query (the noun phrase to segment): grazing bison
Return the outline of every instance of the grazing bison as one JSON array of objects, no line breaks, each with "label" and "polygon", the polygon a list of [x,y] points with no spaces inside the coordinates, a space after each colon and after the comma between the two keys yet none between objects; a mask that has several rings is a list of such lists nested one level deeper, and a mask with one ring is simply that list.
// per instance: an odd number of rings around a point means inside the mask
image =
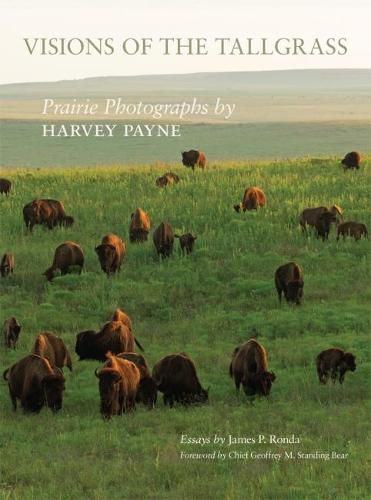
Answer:
[{"label": "grazing bison", "polygon": [[140,380],[140,372],[136,365],[130,361],[112,355],[112,353],[107,353],[107,360],[100,370],[95,370],[95,374],[99,380],[99,388],[101,404],[100,409],[103,418],[109,418],[115,415],[120,415],[125,412],[135,409],[136,396]]},{"label": "grazing bison", "polygon": [[316,222],[315,223],[316,232],[318,239],[320,236],[324,242],[328,237],[330,232],[331,224],[336,222],[336,216],[332,213],[328,211],[321,213],[317,218]]},{"label": "grazing bison", "polygon": [[90,359],[101,361],[105,361],[105,354],[109,351],[115,354],[118,354],[124,352],[133,352],[135,342],[142,351],[143,349],[128,327],[120,321],[110,321],[105,324],[99,332],[89,331],[85,331],[78,334],[76,342],[75,351],[81,360]]},{"label": "grazing bison", "polygon": [[344,240],[346,236],[352,236],[356,241],[360,239],[363,235],[365,238],[368,237],[368,232],[366,224],[350,221],[352,222],[348,222],[340,224],[337,229],[337,240],[339,240],[341,234]]},{"label": "grazing bison", "polygon": [[38,413],[42,408],[45,405],[55,412],[62,408],[63,396],[63,392],[65,388],[65,380],[62,373],[59,368],[52,366],[47,359],[31,353],[4,371],[3,378],[8,381],[10,398],[12,402],[14,411],[17,409],[17,399],[19,399],[22,407],[25,412],[34,412]]},{"label": "grazing bison", "polygon": [[206,403],[208,400],[208,390],[203,389],[198,379],[195,366],[192,360],[184,353],[167,355],[159,361],[154,367],[152,372],[152,376],[156,383],[158,388],[163,394],[164,405],[169,404],[171,408],[175,401],[185,405],[196,403]]},{"label": "grazing bison", "polygon": [[243,387],[244,391],[247,396],[261,395],[268,396],[270,392],[272,384],[276,378],[274,373],[268,371],[267,355],[266,351],[262,345],[254,339],[251,339],[241,346],[236,347],[233,353],[229,369],[229,373],[235,382],[236,389],[239,390],[241,382]]},{"label": "grazing bison", "polygon": [[5,253],[2,257],[0,265],[0,273],[2,277],[5,277],[9,275],[14,273],[15,261],[14,255],[13,255],[9,253]]},{"label": "grazing bison", "polygon": [[154,244],[158,254],[165,258],[170,256],[173,250],[174,236],[172,227],[170,224],[162,222],[153,233],[153,238]]},{"label": "grazing bison", "polygon": [[138,207],[132,215],[131,213],[131,219],[129,229],[129,234],[130,242],[134,243],[135,242],[142,242],[147,241],[149,232],[151,227],[150,219],[148,215],[145,211]]},{"label": "grazing bison", "polygon": [[66,215],[64,207],[60,201],[51,199],[36,199],[25,205],[23,209],[23,216],[26,227],[31,233],[34,225],[43,225],[52,230],[57,225],[71,226],[74,222],[73,217]]},{"label": "grazing bison", "polygon": [[187,255],[188,254],[192,253],[194,245],[194,243],[197,238],[197,236],[193,236],[191,233],[187,233],[180,236],[176,234],[175,233],[175,238],[179,238],[180,245],[182,252],[186,251]]},{"label": "grazing bison", "polygon": [[354,152],[347,153],[343,159],[342,158],[341,164],[343,165],[344,171],[348,169],[357,169],[357,171],[360,167],[361,156],[358,152],[352,151]]},{"label": "grazing bison", "polygon": [[72,362],[70,354],[62,339],[48,332],[41,332],[36,338],[34,346],[32,353],[40,356],[47,359],[53,367],[55,366],[61,369],[65,366],[67,366],[71,372],[72,370]]},{"label": "grazing bison", "polygon": [[52,266],[43,273],[46,277],[48,281],[52,281],[54,277],[55,272],[59,269],[62,275],[67,274],[70,270],[71,266],[79,266],[79,274],[81,274],[84,264],[84,256],[82,248],[76,243],[71,241],[67,241],[60,245],[56,248],[53,261]]},{"label": "grazing bison", "polygon": [[333,382],[335,382],[338,377],[341,385],[343,383],[345,374],[348,370],[352,371],[356,370],[355,356],[351,353],[344,352],[342,349],[336,348],[331,348],[321,352],[316,359],[316,365],[320,384],[326,384],[330,375]]},{"label": "grazing bison", "polygon": [[162,176],[156,179],[156,186],[161,187],[165,187],[168,185],[175,184],[179,182],[179,176],[171,172],[167,172],[169,173],[166,173]]},{"label": "grazing bison", "polygon": [[99,246],[95,247],[95,251],[97,254],[100,262],[101,268],[108,276],[115,273],[120,270],[121,265],[126,252],[125,244],[123,243],[122,239],[113,233],[110,233],[102,238],[102,242]]},{"label": "grazing bison", "polygon": [[204,153],[196,150],[188,150],[190,151],[180,153],[182,154],[182,163],[185,167],[190,168],[194,171],[195,166],[204,169],[206,165],[206,158]]},{"label": "grazing bison", "polygon": [[241,208],[244,212],[247,210],[257,210],[258,207],[263,207],[266,203],[266,197],[264,193],[260,188],[256,187],[251,187],[246,189],[244,193],[242,202],[238,205],[234,206],[235,211],[240,212]]},{"label": "grazing bison", "polygon": [[303,289],[304,285],[303,276],[303,272],[299,265],[293,262],[290,262],[279,267],[275,273],[275,283],[280,303],[282,298],[282,291],[284,294],[285,298],[288,303],[295,303],[299,305],[303,296]]},{"label": "grazing bison", "polygon": [[16,349],[16,344],[18,340],[21,329],[21,325],[20,325],[15,317],[12,317],[4,321],[3,330],[4,339],[4,343],[6,347]]},{"label": "grazing bison", "polygon": [[319,217],[324,213],[328,213],[332,214],[335,218],[337,223],[343,222],[343,211],[338,205],[334,205],[329,208],[323,206],[314,208],[310,208],[304,209],[300,215],[299,221],[303,232],[307,232],[307,226],[315,227]]},{"label": "grazing bison", "polygon": [[0,193],[5,195],[8,196],[11,190],[12,183],[8,179],[2,178],[0,178]]},{"label": "grazing bison", "polygon": [[140,372],[140,381],[136,397],[136,401],[142,403],[149,408],[152,409],[154,408],[157,400],[157,387],[156,383],[150,374],[149,368],[143,355],[137,353],[127,352],[125,353],[120,353],[117,357],[128,360],[134,363],[138,368]]},{"label": "grazing bison", "polygon": [[111,321],[119,321],[123,323],[125,325],[132,331],[132,322],[129,316],[122,310],[118,308],[114,311],[114,312],[112,316]]}]

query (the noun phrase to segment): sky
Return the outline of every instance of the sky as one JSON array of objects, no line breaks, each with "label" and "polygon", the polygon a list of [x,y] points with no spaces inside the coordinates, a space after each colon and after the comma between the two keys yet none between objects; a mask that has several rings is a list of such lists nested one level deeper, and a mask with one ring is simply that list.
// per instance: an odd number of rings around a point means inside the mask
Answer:
[{"label": "sky", "polygon": [[[190,73],[204,71],[246,71],[317,68],[371,68],[371,36],[369,26],[371,15],[371,0],[242,0],[156,0],[138,0],[127,2],[108,0],[64,0],[63,4],[46,0],[0,0],[2,14],[0,20],[0,53],[2,64],[0,83],[35,81],[51,81],[99,76],[123,76],[128,75]],[[214,44],[214,37],[240,38],[243,42],[246,38],[268,38],[270,42],[282,37],[288,38],[299,37],[305,40],[306,47],[310,48],[314,39],[347,38],[347,55],[321,56],[282,56],[277,54],[269,56],[218,56]],[[29,55],[23,38],[43,38],[41,37],[86,38],[114,38],[115,54],[108,56],[88,55],[59,55],[55,56]],[[160,37],[206,37],[210,53],[205,56],[163,56],[157,42]],[[121,49],[121,41],[130,37],[137,38],[148,37],[154,40],[150,55],[125,55]]]}]

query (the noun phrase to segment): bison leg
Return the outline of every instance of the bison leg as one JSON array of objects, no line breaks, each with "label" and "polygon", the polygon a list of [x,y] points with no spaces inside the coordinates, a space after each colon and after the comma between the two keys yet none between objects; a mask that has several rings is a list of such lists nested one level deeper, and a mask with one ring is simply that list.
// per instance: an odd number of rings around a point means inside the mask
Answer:
[{"label": "bison leg", "polygon": [[343,383],[346,371],[347,370],[340,370],[340,374],[339,379],[340,384],[342,384]]},{"label": "bison leg", "polygon": [[336,369],[332,369],[331,374],[331,378],[333,383],[335,383],[337,378],[337,369],[335,368]]},{"label": "bison leg", "polygon": [[170,404],[169,405],[171,409],[174,405],[174,398],[172,394],[167,394],[165,393],[163,397],[164,405]]},{"label": "bison leg", "polygon": [[13,411],[16,411],[17,409],[17,400],[16,396],[12,393],[10,386],[9,387],[9,393],[11,400],[13,408]]}]

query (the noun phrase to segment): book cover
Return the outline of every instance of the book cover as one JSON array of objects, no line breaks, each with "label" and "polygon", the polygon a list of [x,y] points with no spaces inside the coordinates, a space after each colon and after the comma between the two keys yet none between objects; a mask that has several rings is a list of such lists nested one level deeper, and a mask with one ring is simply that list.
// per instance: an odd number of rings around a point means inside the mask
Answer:
[{"label": "book cover", "polygon": [[369,23],[371,9],[368,1],[235,0],[104,2],[2,0],[0,107],[0,199],[1,221],[0,266],[1,381],[0,394],[1,427],[0,490],[3,499],[287,499],[368,498],[367,478],[369,417],[370,247],[371,70]]}]

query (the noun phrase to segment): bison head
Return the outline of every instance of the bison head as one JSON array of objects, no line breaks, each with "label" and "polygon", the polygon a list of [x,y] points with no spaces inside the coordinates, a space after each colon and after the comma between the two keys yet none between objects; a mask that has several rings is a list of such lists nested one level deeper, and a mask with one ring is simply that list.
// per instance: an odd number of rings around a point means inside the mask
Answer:
[{"label": "bison head", "polygon": [[304,282],[302,279],[297,279],[299,280],[295,280],[288,282],[286,290],[286,299],[288,303],[294,303],[298,305],[300,305],[303,296],[303,292]]},{"label": "bison head", "polygon": [[121,374],[116,370],[112,368],[103,368],[98,372],[96,369],[95,374],[98,379],[99,377],[99,388],[101,403],[101,413],[103,418],[109,418],[113,415],[117,415],[121,413],[123,409],[120,400],[120,391],[119,384],[122,379]]},{"label": "bison head", "polygon": [[250,196],[247,200],[245,200],[243,209],[244,211],[249,210],[253,210],[257,209],[258,205],[257,196],[255,192],[252,192]]},{"label": "bison head", "polygon": [[110,274],[112,270],[112,268],[116,255],[116,250],[114,246],[110,244],[102,244],[95,248],[95,251],[97,254],[100,262],[101,268],[105,273]]},{"label": "bison head", "polygon": [[234,210],[238,213],[240,212],[241,208],[241,203],[239,204],[237,204],[233,206]]},{"label": "bison head", "polygon": [[44,277],[45,275],[47,279],[50,283],[52,281],[55,275],[55,269],[53,267],[49,267],[43,274]]},{"label": "bison head", "polygon": [[157,399],[157,387],[156,383],[152,377],[144,377],[140,382],[138,391],[137,396],[137,400],[141,402],[145,405],[150,409],[154,409]]},{"label": "bison head", "polygon": [[65,389],[65,380],[62,374],[52,374],[44,377],[42,381],[42,386],[44,391],[46,403],[49,408],[54,412],[58,411],[62,408],[63,398],[63,392]]},{"label": "bison head", "polygon": [[93,348],[91,348],[95,345],[95,341],[96,331],[84,331],[77,334],[76,340],[75,351],[78,356],[80,360],[96,358],[93,355]]},{"label": "bison head", "polygon": [[66,227],[71,227],[74,223],[74,218],[71,216],[64,216],[62,222],[62,224]]},{"label": "bison head", "polygon": [[355,356],[351,353],[345,353],[342,361],[350,371],[355,371],[356,369]]},{"label": "bison head", "polygon": [[272,384],[276,378],[275,374],[272,372],[263,371],[249,376],[247,381],[243,380],[243,385],[244,391],[247,396],[252,396],[256,394],[267,396],[269,395],[271,390]]}]

